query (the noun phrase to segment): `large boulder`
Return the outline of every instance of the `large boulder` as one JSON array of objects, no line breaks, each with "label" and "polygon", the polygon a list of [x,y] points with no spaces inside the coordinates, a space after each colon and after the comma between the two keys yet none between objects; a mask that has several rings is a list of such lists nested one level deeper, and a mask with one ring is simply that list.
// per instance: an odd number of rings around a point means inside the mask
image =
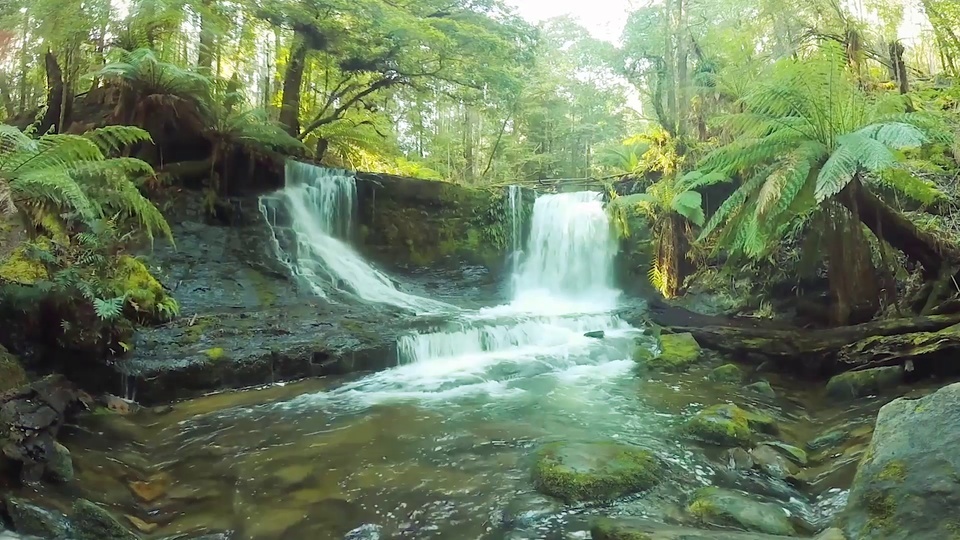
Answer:
[{"label": "large boulder", "polygon": [[629,494],[643,491],[653,487],[659,482],[662,469],[661,463],[652,453],[635,447],[614,443],[572,443],[558,442],[545,445],[538,453],[533,473],[533,483],[539,492],[564,500],[569,503],[583,501],[607,501]]},{"label": "large boulder", "polygon": [[898,399],[886,405],[880,410],[872,440],[858,468],[841,521],[848,536],[860,540],[937,540],[957,538],[960,531],[960,520],[955,513],[960,506],[960,394],[960,384],[952,384],[933,394],[917,400]]}]

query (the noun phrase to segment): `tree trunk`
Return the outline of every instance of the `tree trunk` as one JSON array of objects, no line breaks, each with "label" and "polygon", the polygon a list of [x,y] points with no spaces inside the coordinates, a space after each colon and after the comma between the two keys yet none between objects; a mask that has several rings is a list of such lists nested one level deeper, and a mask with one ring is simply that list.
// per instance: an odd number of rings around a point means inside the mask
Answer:
[{"label": "tree trunk", "polygon": [[0,73],[0,99],[6,118],[9,119],[13,118],[16,114],[16,109],[12,97],[8,76],[4,73]]},{"label": "tree trunk", "polygon": [[923,275],[928,278],[936,278],[945,261],[960,262],[960,251],[957,246],[948,243],[927,232],[922,231],[906,217],[880,200],[856,179],[844,189],[850,192],[850,196],[841,195],[838,200],[849,209],[857,210],[861,221],[878,237],[903,253],[911,260],[923,265]]},{"label": "tree trunk", "polygon": [[291,52],[282,87],[282,101],[279,121],[291,136],[297,137],[300,131],[299,112],[300,112],[301,92],[308,50],[307,46],[302,38],[297,37],[296,42]]},{"label": "tree trunk", "polygon": [[197,66],[201,73],[210,74],[212,70],[214,55],[216,37],[216,33],[213,27],[213,16],[211,12],[213,8],[211,0],[202,1],[201,16]]},{"label": "tree trunk", "polygon": [[890,58],[892,65],[891,70],[894,74],[895,79],[899,85],[899,90],[901,94],[907,94],[909,91],[909,85],[907,71],[903,57],[905,50],[903,46],[898,40],[890,44],[889,49]]},{"label": "tree trunk", "polygon": [[64,96],[66,89],[64,84],[63,73],[55,55],[49,50],[45,55],[45,66],[48,92],[47,97],[47,110],[39,127],[40,134],[47,133],[50,128],[54,128],[54,132],[62,131],[61,119],[66,117],[68,111],[64,110],[65,106]]}]

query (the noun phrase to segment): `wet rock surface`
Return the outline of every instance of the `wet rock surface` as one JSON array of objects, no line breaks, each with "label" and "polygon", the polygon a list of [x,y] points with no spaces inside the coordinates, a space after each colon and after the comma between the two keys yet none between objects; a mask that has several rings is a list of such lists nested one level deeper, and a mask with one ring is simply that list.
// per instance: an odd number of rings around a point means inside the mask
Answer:
[{"label": "wet rock surface", "polygon": [[58,432],[65,422],[75,413],[87,407],[93,400],[60,376],[50,376],[33,383],[0,395],[0,444],[2,448],[1,462],[6,459],[19,463],[20,481],[24,483],[35,483],[46,477],[58,482],[69,482],[73,477],[73,467],[69,451],[57,442]]},{"label": "wet rock surface", "polygon": [[666,525],[638,518],[598,519],[591,528],[591,540],[776,540],[792,537],[735,531],[703,530],[684,527]]},{"label": "wet rock surface", "polygon": [[[185,215],[174,227],[176,247],[158,242],[153,251],[145,256],[152,269],[181,305],[181,317],[162,326],[140,330],[135,339],[134,350],[115,365],[133,384],[125,393],[146,404],[185,398],[216,389],[242,387],[309,377],[381,369],[396,365],[396,336],[411,330],[410,313],[385,305],[363,305],[344,297],[324,300],[300,285],[274,257],[270,233],[256,208],[256,200],[236,202],[244,210],[235,212],[237,222],[228,227],[205,224],[199,210]],[[463,268],[451,273],[426,272],[412,277],[411,293],[432,289],[431,297],[443,296],[441,284],[458,279],[479,293],[488,293],[488,275]]]},{"label": "wet rock surface", "polygon": [[702,523],[720,526],[733,526],[756,532],[785,536],[794,536],[796,532],[785,511],[777,505],[759,500],[755,497],[739,492],[711,487],[698,490],[688,508],[688,512]]},{"label": "wet rock surface", "polygon": [[842,516],[843,527],[850,538],[866,540],[928,540],[954,538],[960,530],[960,521],[955,514],[960,505],[960,422],[960,384],[953,384],[921,399],[898,399],[881,408],[872,439],[860,464],[849,495],[849,503]]},{"label": "wet rock surface", "polygon": [[903,375],[903,366],[889,366],[848,372],[834,376],[828,383],[826,389],[828,397],[835,400],[850,400],[869,396],[895,387],[901,382]]}]

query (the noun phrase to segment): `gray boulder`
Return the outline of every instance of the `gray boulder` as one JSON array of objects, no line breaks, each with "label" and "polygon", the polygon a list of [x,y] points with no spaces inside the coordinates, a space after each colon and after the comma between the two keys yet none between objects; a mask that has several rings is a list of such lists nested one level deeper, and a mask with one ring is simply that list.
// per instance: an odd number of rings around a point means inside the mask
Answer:
[{"label": "gray boulder", "polygon": [[880,410],[872,440],[858,468],[841,521],[847,536],[861,540],[939,540],[955,538],[960,527],[957,511],[960,506],[960,390],[960,384],[953,384],[918,400],[898,399],[886,405]]}]

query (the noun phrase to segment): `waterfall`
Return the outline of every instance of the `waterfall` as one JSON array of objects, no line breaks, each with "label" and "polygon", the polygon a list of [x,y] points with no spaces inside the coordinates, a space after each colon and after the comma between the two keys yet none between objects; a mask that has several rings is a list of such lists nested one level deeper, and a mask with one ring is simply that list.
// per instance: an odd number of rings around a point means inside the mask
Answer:
[{"label": "waterfall", "polygon": [[277,192],[260,198],[260,208],[273,233],[278,257],[291,272],[319,296],[328,298],[330,291],[340,291],[353,295],[366,302],[387,304],[413,310],[418,313],[444,311],[452,307],[442,303],[405,293],[397,289],[390,277],[372,266],[347,243],[352,234],[357,204],[357,189],[354,175],[346,171],[323,168],[290,160],[285,167],[285,187]]},{"label": "waterfall", "polygon": [[582,192],[545,195],[536,199],[525,258],[515,277],[516,291],[514,302],[539,303],[549,299],[573,301],[589,307],[588,311],[612,309],[619,293],[614,286],[614,263],[618,248],[600,192]]},{"label": "waterfall", "polygon": [[[614,342],[636,331],[618,317],[609,313],[615,307],[619,291],[615,289],[613,268],[617,245],[599,192],[542,195],[534,203],[531,227],[523,260],[515,269],[513,280],[515,290],[512,302],[461,314],[459,329],[404,335],[398,341],[398,368],[375,376],[352,387],[353,391],[368,391],[384,398],[404,396],[415,390],[454,392],[457,387],[486,388],[488,384],[502,386],[518,374],[568,369],[577,364],[593,364],[624,359],[604,356],[610,349],[606,341],[586,337],[584,333],[600,330]],[[519,189],[507,193],[512,248],[519,246]]]},{"label": "waterfall", "polygon": [[507,193],[511,247],[512,275],[518,275],[520,260],[522,249],[522,234],[523,226],[522,205],[523,201],[520,186],[514,185],[509,185]]}]

